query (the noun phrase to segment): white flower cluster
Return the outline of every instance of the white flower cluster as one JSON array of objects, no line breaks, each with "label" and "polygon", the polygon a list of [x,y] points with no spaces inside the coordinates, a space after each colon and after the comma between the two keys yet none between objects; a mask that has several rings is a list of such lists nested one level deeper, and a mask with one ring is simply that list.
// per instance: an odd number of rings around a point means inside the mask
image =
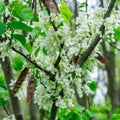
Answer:
[{"label": "white flower cluster", "polygon": [[[104,21],[104,15],[106,11],[106,9],[102,8],[98,8],[93,12],[88,15],[84,12],[80,12],[78,17],[76,21],[77,28],[75,32],[76,35],[73,38],[71,34],[70,28],[64,21],[64,20],[60,14],[55,15],[53,12],[51,15],[51,20],[55,25],[56,28],[57,26],[57,30],[54,30],[54,28],[46,11],[43,11],[39,12],[39,24],[37,27],[39,26],[41,32],[45,33],[45,35],[39,35],[35,40],[33,46],[32,59],[37,61],[36,62],[43,68],[52,71],[53,74],[55,74],[55,81],[51,81],[49,77],[42,71],[40,71],[40,75],[39,78],[36,78],[38,82],[36,89],[34,93],[34,102],[38,104],[40,108],[42,108],[46,110],[50,110],[54,101],[56,101],[56,106],[60,107],[58,108],[72,107],[74,106],[73,101],[74,93],[74,89],[76,88],[80,97],[81,97],[83,93],[82,82],[82,76],[86,74],[87,70],[91,71],[95,65],[96,67],[96,62],[94,58],[95,58],[96,54],[93,52],[89,57],[87,62],[81,68],[73,63],[73,56],[79,56],[78,61],[82,55],[88,48],[95,38],[96,35],[101,33],[99,30],[100,26],[104,23],[105,27],[105,35],[100,37],[105,39],[108,38],[114,42],[114,28],[118,27],[120,23],[120,13],[115,10],[113,10],[112,15]],[[4,57],[9,55],[10,54],[8,49],[9,40],[5,41],[7,42],[0,43],[0,50],[1,54],[0,57],[4,58]],[[20,99],[26,96],[27,81],[24,81],[24,82],[18,93],[14,94]],[[59,64],[59,69],[55,68],[54,64],[58,57],[60,53],[61,57],[61,60]],[[18,49],[22,48],[17,41],[13,41],[14,45],[14,47]],[[39,47],[40,47],[40,52],[39,50],[38,54],[36,58],[34,54],[35,50]],[[61,42],[62,43],[64,43],[64,47],[59,54]],[[95,49],[95,51],[99,51],[99,44]],[[12,85],[16,82],[12,80],[11,85]],[[23,51],[26,55],[27,51],[23,49]],[[36,25],[33,21],[33,28]],[[29,37],[27,37],[27,42],[29,41]],[[87,89],[86,85],[85,88]]]},{"label": "white flower cluster", "polygon": [[4,120],[15,120],[15,116],[13,115],[11,116],[9,116],[2,119]]},{"label": "white flower cluster", "polygon": [[7,40],[3,42],[0,42],[0,51],[1,55],[0,53],[0,59],[1,57],[4,62],[6,56],[9,56],[10,52],[8,48],[9,40]]}]

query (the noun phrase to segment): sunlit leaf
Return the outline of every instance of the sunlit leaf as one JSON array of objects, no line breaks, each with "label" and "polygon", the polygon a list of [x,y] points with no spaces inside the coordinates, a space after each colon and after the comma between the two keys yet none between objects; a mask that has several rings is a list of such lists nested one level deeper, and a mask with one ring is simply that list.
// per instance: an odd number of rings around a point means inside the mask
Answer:
[{"label": "sunlit leaf", "polygon": [[63,18],[64,18],[66,23],[70,25],[70,20],[72,16],[72,14],[70,10],[66,5],[64,1],[61,1],[62,7],[60,9],[60,13],[61,13]]},{"label": "sunlit leaf", "polygon": [[8,28],[12,28],[26,31],[31,32],[32,30],[32,28],[24,23],[20,21],[12,21],[7,24]]},{"label": "sunlit leaf", "polygon": [[90,89],[94,92],[96,91],[97,87],[97,83],[95,81],[91,81],[93,82],[87,83],[87,84]]}]

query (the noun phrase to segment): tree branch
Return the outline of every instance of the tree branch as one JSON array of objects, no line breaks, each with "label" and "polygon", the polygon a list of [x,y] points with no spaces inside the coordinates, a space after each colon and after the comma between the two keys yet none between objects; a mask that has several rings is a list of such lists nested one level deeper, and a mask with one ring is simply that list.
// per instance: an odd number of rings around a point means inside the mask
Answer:
[{"label": "tree branch", "polygon": [[[89,48],[87,49],[81,57],[81,58],[78,63],[79,66],[81,67],[88,58],[93,51],[100,40],[100,36],[101,35],[97,34],[94,40],[91,44]],[[110,4],[109,5],[108,9],[104,17],[104,19],[105,19],[110,16],[112,10],[116,1],[117,0],[111,0]],[[99,30],[101,31],[102,35],[104,34],[105,26],[102,24]]]},{"label": "tree branch", "polygon": [[49,75],[51,80],[54,81],[54,74],[51,73],[51,71],[46,70],[41,67],[34,61],[33,61],[27,56],[21,52],[17,50],[13,47],[12,46],[12,50],[19,54],[25,58],[37,68],[41,70],[42,71],[43,71],[48,75]]}]

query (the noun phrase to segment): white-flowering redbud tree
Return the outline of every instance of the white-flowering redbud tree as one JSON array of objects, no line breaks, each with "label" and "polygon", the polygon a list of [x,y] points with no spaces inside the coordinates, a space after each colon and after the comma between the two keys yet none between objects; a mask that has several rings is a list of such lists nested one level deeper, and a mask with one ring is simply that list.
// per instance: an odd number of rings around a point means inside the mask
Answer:
[{"label": "white-flowering redbud tree", "polygon": [[[42,0],[40,5],[35,2],[30,1],[18,0],[13,1],[11,0],[7,3],[0,0],[0,57],[4,62],[5,57],[9,57],[12,63],[12,67],[15,74],[19,74],[22,69],[27,68],[29,69],[29,76],[34,76],[35,84],[35,88],[33,98],[35,103],[39,105],[39,109],[43,109],[51,113],[50,118],[52,120],[56,119],[56,113],[59,108],[59,113],[62,110],[67,108],[66,114],[71,111],[75,104],[75,90],[81,98],[84,93],[88,95],[90,90],[94,92],[97,88],[97,84],[85,77],[88,71],[92,71],[97,64],[97,60],[94,58],[100,58],[99,49],[100,41],[104,40],[108,43],[114,43],[116,39],[120,39],[118,34],[120,30],[119,26],[120,24],[120,12],[113,8],[115,1],[116,0],[112,0],[107,8],[98,8],[93,12],[88,15],[86,12],[79,10],[79,14],[76,20],[76,28],[74,36],[73,36],[70,25],[70,21],[72,14],[69,9],[63,1],[57,5],[54,0]],[[21,87],[15,94],[19,99],[26,98],[27,92],[27,86],[28,82],[27,76],[26,79],[23,83]],[[15,84],[16,80],[11,80],[11,90],[13,85]],[[73,113],[79,117],[86,117],[79,114],[80,115]],[[61,120],[63,116],[57,116]],[[68,119],[66,117],[64,114],[64,119]],[[81,107],[83,110],[85,109]]]}]

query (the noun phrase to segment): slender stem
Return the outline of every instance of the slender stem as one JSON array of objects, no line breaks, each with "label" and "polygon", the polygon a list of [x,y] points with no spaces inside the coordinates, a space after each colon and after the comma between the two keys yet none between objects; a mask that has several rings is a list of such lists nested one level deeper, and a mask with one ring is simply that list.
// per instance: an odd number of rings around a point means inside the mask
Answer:
[{"label": "slender stem", "polygon": [[6,106],[3,107],[8,116],[12,116],[11,115]]},{"label": "slender stem", "polygon": [[[34,61],[33,61],[27,56],[20,51],[16,50],[13,46],[12,49],[12,50],[19,54],[25,58],[37,68],[41,70],[42,71],[43,71],[52,78],[54,78],[54,74],[51,73],[51,71],[46,70],[41,67]],[[52,79],[51,78],[51,80],[52,80]]]}]

